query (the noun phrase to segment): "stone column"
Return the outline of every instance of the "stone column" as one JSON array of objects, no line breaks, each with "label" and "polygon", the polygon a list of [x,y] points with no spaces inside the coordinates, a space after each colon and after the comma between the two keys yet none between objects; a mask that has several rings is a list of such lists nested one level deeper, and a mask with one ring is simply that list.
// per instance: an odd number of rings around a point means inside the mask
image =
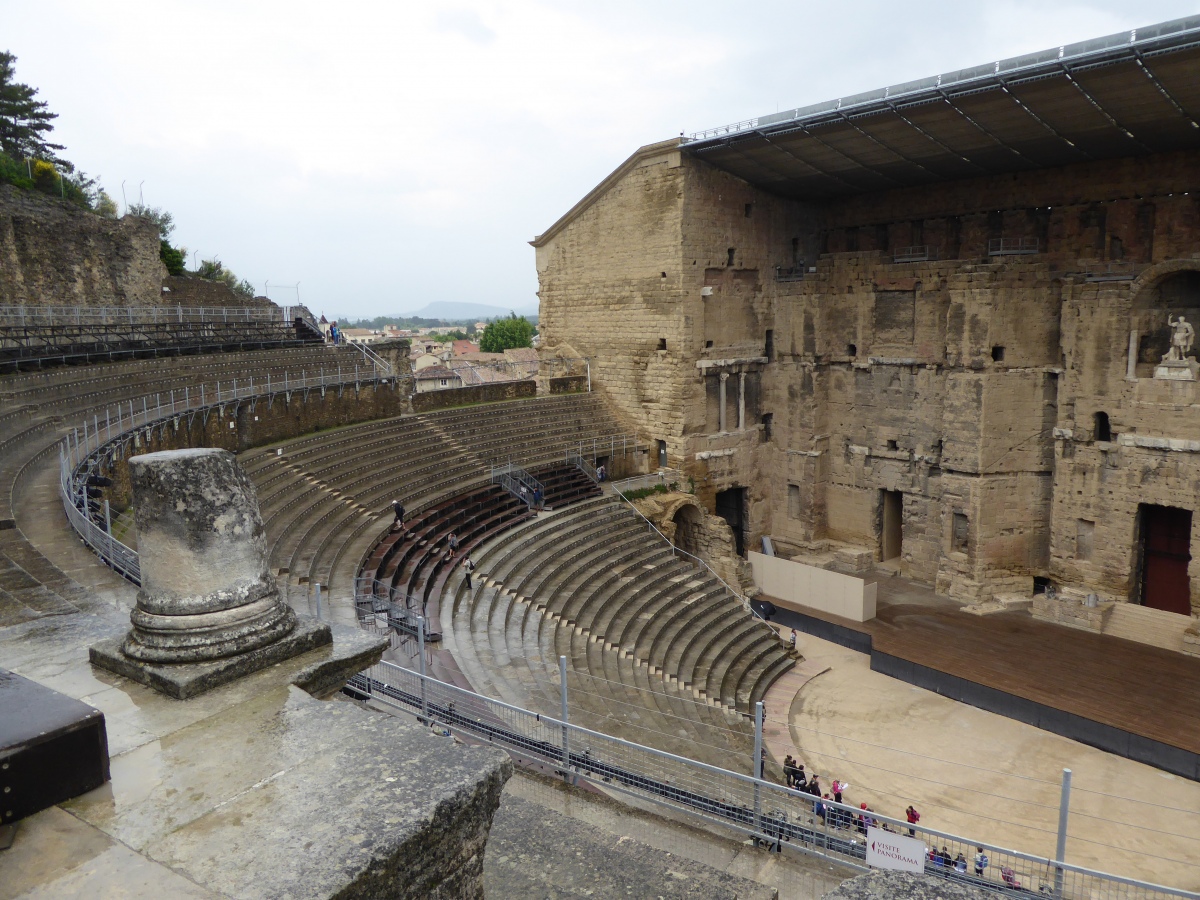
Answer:
[{"label": "stone column", "polygon": [[264,529],[252,483],[229,452],[217,449],[196,449],[146,454],[129,459],[141,569],[141,589],[131,619],[133,626],[123,648],[127,656],[150,662],[192,662],[221,658],[261,647],[289,634],[296,625],[295,615],[280,597],[273,577],[268,572]]},{"label": "stone column", "polygon": [[726,432],[727,422],[727,381],[729,376],[727,372],[721,372],[719,375],[719,432]]},{"label": "stone column", "polygon": [[190,449],[138,455],[129,460],[142,584],[131,616],[132,630],[125,636],[108,639],[90,648],[91,662],[182,700],[242,676],[331,642],[330,627],[314,620],[298,617],[281,597],[269,569],[264,529],[253,485],[229,452],[218,449]]},{"label": "stone column", "polygon": [[745,372],[739,372],[738,420],[737,429],[742,432],[745,428],[745,385],[746,377]]},{"label": "stone column", "polygon": [[1127,369],[1126,378],[1129,380],[1136,380],[1136,366],[1138,353],[1139,335],[1138,330],[1130,330],[1127,355]]}]

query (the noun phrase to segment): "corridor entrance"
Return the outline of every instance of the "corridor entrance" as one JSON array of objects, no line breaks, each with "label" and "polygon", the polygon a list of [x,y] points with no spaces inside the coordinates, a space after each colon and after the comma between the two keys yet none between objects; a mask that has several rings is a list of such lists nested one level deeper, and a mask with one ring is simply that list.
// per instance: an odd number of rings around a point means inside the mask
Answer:
[{"label": "corridor entrance", "polygon": [[881,490],[882,500],[881,561],[886,561],[900,556],[902,549],[902,517],[903,495],[901,491]]},{"label": "corridor entrance", "polygon": [[737,553],[744,557],[746,552],[745,537],[745,488],[738,487],[720,491],[716,495],[716,514],[725,520],[734,532]]},{"label": "corridor entrance", "polygon": [[1186,615],[1191,613],[1188,567],[1190,560],[1190,546],[1192,510],[1148,504],[1139,504],[1141,569],[1140,601],[1143,606]]}]

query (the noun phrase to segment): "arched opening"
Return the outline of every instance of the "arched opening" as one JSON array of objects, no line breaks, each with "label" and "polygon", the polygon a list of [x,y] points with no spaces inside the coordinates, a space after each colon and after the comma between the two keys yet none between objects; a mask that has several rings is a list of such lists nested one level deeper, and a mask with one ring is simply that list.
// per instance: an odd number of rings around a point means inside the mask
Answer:
[{"label": "arched opening", "polygon": [[1111,442],[1112,435],[1109,417],[1106,412],[1100,411],[1094,414],[1094,428],[1093,433],[1095,441]]},{"label": "arched opening", "polygon": [[675,526],[674,543],[680,549],[692,555],[699,555],[701,521],[700,511],[694,506],[690,504],[685,504],[676,511],[673,517]]},{"label": "arched opening", "polygon": [[1138,293],[1133,306],[1130,327],[1137,335],[1137,348],[1133,371],[1137,378],[1151,377],[1155,368],[1171,350],[1173,327],[1169,322],[1182,316],[1190,323],[1200,322],[1200,270],[1184,269],[1167,275],[1147,286]]}]

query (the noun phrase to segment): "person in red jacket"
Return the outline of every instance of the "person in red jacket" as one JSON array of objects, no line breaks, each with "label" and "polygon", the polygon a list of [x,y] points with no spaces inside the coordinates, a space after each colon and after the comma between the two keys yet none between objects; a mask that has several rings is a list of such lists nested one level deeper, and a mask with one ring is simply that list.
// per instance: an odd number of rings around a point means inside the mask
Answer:
[{"label": "person in red jacket", "polygon": [[920,815],[911,804],[906,809],[907,820],[909,824],[909,832],[910,836],[915,836],[915,824],[919,822],[920,818]]}]

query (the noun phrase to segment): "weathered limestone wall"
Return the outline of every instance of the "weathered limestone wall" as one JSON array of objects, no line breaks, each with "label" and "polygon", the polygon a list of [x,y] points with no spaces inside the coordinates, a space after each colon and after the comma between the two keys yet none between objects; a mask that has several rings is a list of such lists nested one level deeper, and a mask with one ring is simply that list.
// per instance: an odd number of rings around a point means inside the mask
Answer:
[{"label": "weathered limestone wall", "polygon": [[501,382],[424,392],[412,395],[412,407],[414,412],[425,412],[469,404],[532,397],[536,395],[536,382],[531,379],[523,381]]},{"label": "weathered limestone wall", "polygon": [[681,392],[686,376],[680,362],[681,343],[689,338],[693,320],[680,314],[684,272],[679,252],[684,173],[675,141],[642,148],[616,178],[599,186],[597,199],[565,228],[535,241],[542,312],[538,321],[544,354],[566,349],[566,356],[591,357],[593,387],[606,395],[632,428],[650,439],[666,439],[676,454],[684,409]]},{"label": "weathered limestone wall", "polygon": [[[1104,162],[855,197],[816,208],[767,194],[690,156],[656,146],[617,171],[606,190],[583,202],[537,242],[543,318],[554,341],[593,356],[593,381],[646,437],[666,440],[670,463],[695,479],[697,498],[712,512],[719,490],[747,487],[744,515],[747,546],[766,533],[795,548],[832,543],[882,556],[885,490],[901,492],[901,567],[905,573],[966,601],[1031,588],[1035,576],[1092,586],[1113,599],[1130,599],[1138,577],[1136,519],[1139,502],[1194,509],[1200,481],[1200,418],[1191,412],[1195,384],[1154,381],[1153,366],[1169,346],[1167,314],[1200,321],[1200,200],[1192,189],[1200,176],[1200,158],[1186,153]],[[1020,256],[988,256],[993,238],[1037,238],[1039,253]],[[1079,519],[1094,523],[1094,547],[1085,558],[1075,548]],[[932,246],[929,262],[896,263],[897,248]],[[1114,434],[1108,445],[1093,437],[1095,412],[1106,412]],[[653,270],[678,281],[678,289],[653,292]],[[1193,555],[1200,555],[1199,514],[1193,519]],[[1193,595],[1200,602],[1199,563],[1192,571]]]},{"label": "weathered limestone wall", "polygon": [[160,260],[158,229],[146,220],[130,216],[117,220],[105,219],[65,202],[8,185],[0,185],[0,305],[109,306],[139,306],[159,304],[165,269]]}]

